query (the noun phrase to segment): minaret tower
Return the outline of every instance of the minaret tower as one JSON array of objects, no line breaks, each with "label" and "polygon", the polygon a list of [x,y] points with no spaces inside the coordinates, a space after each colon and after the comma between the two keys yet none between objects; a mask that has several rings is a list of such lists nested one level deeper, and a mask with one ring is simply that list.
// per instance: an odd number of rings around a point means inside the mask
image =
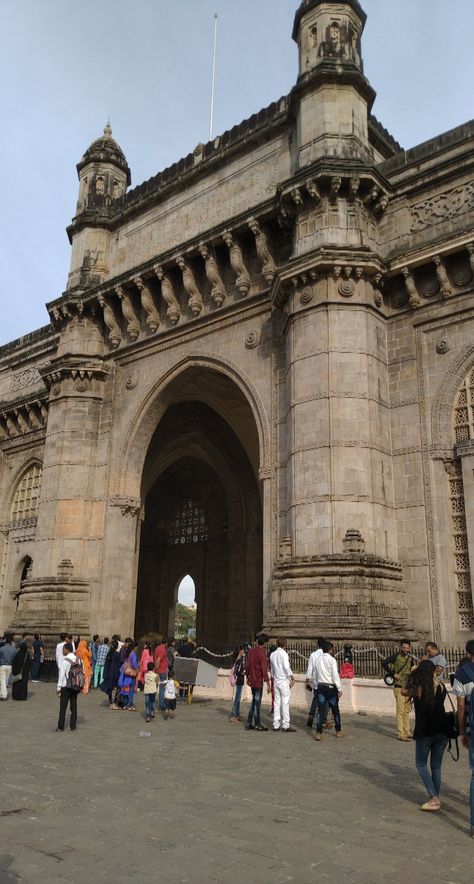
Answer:
[{"label": "minaret tower", "polygon": [[109,264],[110,222],[111,212],[117,199],[121,198],[131,183],[130,169],[122,149],[112,137],[112,130],[108,122],[102,136],[91,144],[76,167],[79,179],[79,193],[75,215],[68,229],[68,235],[72,246],[71,263],[67,289],[77,291],[99,283],[108,277],[110,271]]},{"label": "minaret tower", "polygon": [[368,160],[371,156],[368,137],[368,114],[375,98],[375,93],[363,74],[363,65],[361,55],[361,35],[367,18],[357,0],[303,0],[296,14],[292,36],[299,46],[299,74],[296,92],[299,96],[298,119],[298,165],[303,168],[321,157],[357,157]]}]

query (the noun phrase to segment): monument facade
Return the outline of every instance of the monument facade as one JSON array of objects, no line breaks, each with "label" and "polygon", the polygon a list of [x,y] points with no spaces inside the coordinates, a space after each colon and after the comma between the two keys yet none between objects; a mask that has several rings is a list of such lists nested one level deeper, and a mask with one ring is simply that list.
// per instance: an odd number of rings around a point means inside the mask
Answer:
[{"label": "monument facade", "polygon": [[78,163],[79,197],[70,227],[71,266],[65,292],[48,306],[50,324],[0,349],[0,626],[52,635],[65,628],[84,634],[172,632],[178,584],[187,573],[196,581],[197,639],[209,645],[243,640],[260,628],[295,638],[325,633],[335,638],[386,640],[407,635],[461,643],[474,628],[474,122],[405,151],[370,113],[376,95],[363,73],[361,40],[366,17],[357,0],[303,0],[292,29],[299,53],[299,78],[289,94],[132,190],[129,166],[108,125]]}]

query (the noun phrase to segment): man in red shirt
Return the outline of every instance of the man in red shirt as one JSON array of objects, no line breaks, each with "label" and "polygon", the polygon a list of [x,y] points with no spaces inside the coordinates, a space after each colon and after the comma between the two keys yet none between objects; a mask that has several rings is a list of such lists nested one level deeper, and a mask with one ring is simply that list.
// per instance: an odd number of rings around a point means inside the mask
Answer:
[{"label": "man in red shirt", "polygon": [[167,649],[162,637],[158,637],[155,647],[154,654],[154,659],[155,671],[159,677],[159,692],[158,697],[159,705],[159,709],[163,711],[165,710],[164,694],[165,690],[165,685],[168,678],[168,672]]},{"label": "man in red shirt", "polygon": [[246,667],[247,680],[252,692],[252,702],[249,711],[248,718],[245,728],[247,730],[268,731],[268,728],[262,725],[260,719],[260,711],[263,692],[263,683],[265,682],[267,686],[267,693],[271,692],[268,667],[268,659],[264,647],[268,641],[268,637],[264,634],[257,636],[257,642],[249,651],[247,656]]}]

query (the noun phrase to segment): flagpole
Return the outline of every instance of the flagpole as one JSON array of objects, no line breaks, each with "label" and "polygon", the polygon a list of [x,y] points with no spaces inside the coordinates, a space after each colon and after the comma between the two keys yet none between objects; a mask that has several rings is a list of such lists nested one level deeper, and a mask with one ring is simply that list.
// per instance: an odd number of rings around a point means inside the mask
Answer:
[{"label": "flagpole", "polygon": [[212,71],[211,101],[210,106],[209,138],[210,142],[212,139],[213,125],[214,111],[215,89],[216,58],[217,40],[217,35],[218,15],[216,11],[214,14],[214,35],[213,48]]}]

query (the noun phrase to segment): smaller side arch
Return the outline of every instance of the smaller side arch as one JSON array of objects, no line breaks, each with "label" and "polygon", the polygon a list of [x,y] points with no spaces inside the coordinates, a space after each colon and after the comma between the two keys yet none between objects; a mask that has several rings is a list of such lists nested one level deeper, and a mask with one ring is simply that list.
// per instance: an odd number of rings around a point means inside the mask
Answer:
[{"label": "smaller side arch", "polygon": [[434,459],[445,459],[452,456],[453,446],[451,419],[456,395],[466,376],[474,366],[474,345],[467,345],[450,365],[446,375],[439,388],[434,399],[431,420],[431,454]]}]

